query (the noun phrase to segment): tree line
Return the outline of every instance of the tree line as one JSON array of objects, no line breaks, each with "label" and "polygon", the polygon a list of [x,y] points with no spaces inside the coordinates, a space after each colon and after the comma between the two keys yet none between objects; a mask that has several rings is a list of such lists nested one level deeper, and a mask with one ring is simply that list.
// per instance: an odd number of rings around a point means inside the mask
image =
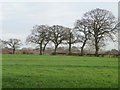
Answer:
[{"label": "tree line", "polygon": [[[48,43],[52,42],[54,45],[54,54],[56,54],[56,51],[59,45],[62,44],[67,44],[69,47],[69,54],[72,54],[71,50],[71,46],[74,44],[80,44],[81,46],[80,54],[83,55],[84,55],[83,50],[84,52],[84,47],[85,47],[87,42],[91,42],[92,44],[95,48],[95,54],[97,57],[100,49],[100,48],[104,46],[105,44],[105,40],[109,40],[107,39],[109,38],[114,41],[115,41],[116,33],[117,35],[118,25],[119,24],[118,22],[114,15],[110,11],[103,9],[95,8],[97,9],[94,9],[85,13],[81,19],[75,21],[74,26],[74,28],[65,27],[61,25],[55,25],[51,26],[45,25],[35,25],[32,29],[31,34],[27,36],[26,40],[27,44],[32,43],[38,45],[40,53],[40,55],[44,54],[44,52]],[[21,44],[21,40],[17,39],[8,39],[10,40],[6,41],[1,40],[2,44],[2,46],[4,46],[8,45],[13,49],[13,53],[15,53],[16,48],[18,48]]]}]

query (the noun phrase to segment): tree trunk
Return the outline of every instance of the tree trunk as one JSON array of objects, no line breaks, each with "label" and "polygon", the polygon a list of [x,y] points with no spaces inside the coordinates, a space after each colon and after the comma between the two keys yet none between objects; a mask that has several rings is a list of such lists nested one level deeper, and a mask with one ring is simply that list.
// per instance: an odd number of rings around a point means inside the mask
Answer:
[{"label": "tree trunk", "polygon": [[46,43],[43,48],[43,54],[44,54],[46,46],[48,45]]},{"label": "tree trunk", "polygon": [[71,43],[69,43],[69,53],[67,54],[71,55]]},{"label": "tree trunk", "polygon": [[40,44],[40,50],[39,54],[42,55],[42,44]]},{"label": "tree trunk", "polygon": [[56,56],[56,52],[58,45],[55,45],[54,55],[55,54]]},{"label": "tree trunk", "polygon": [[96,38],[95,40],[95,56],[99,57],[97,56],[99,56],[98,51],[99,53],[99,48],[98,43]]},{"label": "tree trunk", "polygon": [[99,57],[97,56],[99,56],[98,51],[99,51],[98,46],[95,46],[96,51],[95,52],[95,56]]},{"label": "tree trunk", "polygon": [[67,54],[71,55],[71,43],[72,33],[70,31],[69,43],[69,53]]},{"label": "tree trunk", "polygon": [[83,56],[84,55],[83,50],[86,43],[87,39],[83,42],[83,44],[81,48],[81,54],[79,55]]},{"label": "tree trunk", "polygon": [[83,56],[83,48],[85,47],[81,47],[81,56]]},{"label": "tree trunk", "polygon": [[15,48],[13,48],[13,54],[15,54]]}]

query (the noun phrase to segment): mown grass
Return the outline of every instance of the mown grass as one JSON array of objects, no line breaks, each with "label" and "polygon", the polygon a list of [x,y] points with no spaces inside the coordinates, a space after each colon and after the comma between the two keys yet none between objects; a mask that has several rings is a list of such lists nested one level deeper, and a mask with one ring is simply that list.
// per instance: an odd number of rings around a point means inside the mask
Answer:
[{"label": "mown grass", "polygon": [[118,62],[117,58],[97,57],[91,57],[71,56],[50,56],[30,55],[4,55],[2,56],[3,60],[3,68],[2,66],[3,74],[3,88],[117,88],[118,84]]}]

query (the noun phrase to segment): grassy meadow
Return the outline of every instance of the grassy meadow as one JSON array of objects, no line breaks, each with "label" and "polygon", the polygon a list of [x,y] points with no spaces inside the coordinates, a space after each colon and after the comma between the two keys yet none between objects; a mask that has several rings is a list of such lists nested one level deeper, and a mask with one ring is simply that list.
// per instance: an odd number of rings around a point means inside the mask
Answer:
[{"label": "grassy meadow", "polygon": [[118,84],[118,60],[117,58],[99,57],[73,56],[54,56],[42,55],[44,56],[36,55],[3,55],[2,57],[2,61],[3,79],[2,83],[3,88],[69,88],[67,87],[72,88],[117,88]]}]

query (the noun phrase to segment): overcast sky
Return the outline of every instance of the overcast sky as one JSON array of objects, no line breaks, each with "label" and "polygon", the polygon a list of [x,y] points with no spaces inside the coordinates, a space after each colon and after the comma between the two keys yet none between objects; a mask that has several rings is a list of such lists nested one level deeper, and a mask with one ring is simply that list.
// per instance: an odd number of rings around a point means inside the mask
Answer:
[{"label": "overcast sky", "polygon": [[[68,27],[74,27],[74,23],[77,19],[81,19],[81,18],[85,12],[89,11],[93,9],[98,8],[105,9],[111,11],[117,18],[118,14],[118,3],[116,2],[21,2],[23,3],[17,2],[18,3],[10,2],[5,2],[7,3],[2,3],[1,11],[2,17],[0,17],[0,20],[2,20],[2,34],[0,38],[6,40],[10,38],[16,38],[21,39],[24,44],[26,38],[31,32],[31,30],[34,25],[41,24],[46,24],[52,26],[50,25],[57,24],[62,25]],[[117,50],[117,45],[115,45],[111,43],[108,43],[111,45],[108,45],[107,49],[116,48]]]}]

